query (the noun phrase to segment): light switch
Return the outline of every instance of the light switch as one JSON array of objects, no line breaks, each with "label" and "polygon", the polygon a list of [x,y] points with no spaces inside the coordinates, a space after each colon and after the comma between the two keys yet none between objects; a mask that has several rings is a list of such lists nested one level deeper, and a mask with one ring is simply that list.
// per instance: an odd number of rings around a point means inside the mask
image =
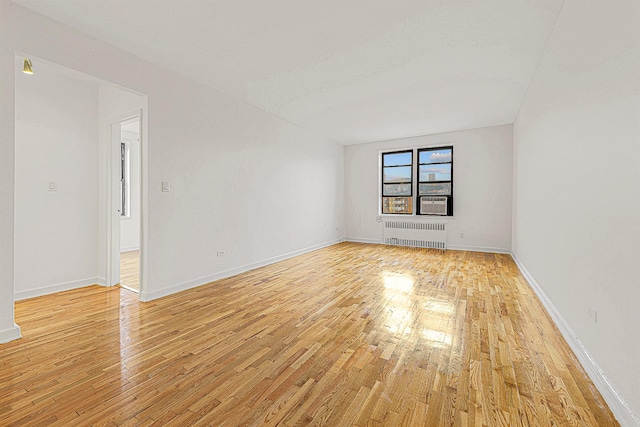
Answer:
[{"label": "light switch", "polygon": [[56,192],[57,190],[57,185],[56,181],[48,181],[48,185],[47,187],[49,192]]},{"label": "light switch", "polygon": [[169,192],[170,190],[170,182],[168,181],[162,181],[162,192]]}]

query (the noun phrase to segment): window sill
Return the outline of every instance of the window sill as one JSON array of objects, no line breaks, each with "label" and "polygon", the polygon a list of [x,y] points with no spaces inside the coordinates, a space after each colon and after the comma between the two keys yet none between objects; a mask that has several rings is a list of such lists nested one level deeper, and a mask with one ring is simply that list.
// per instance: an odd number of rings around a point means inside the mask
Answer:
[{"label": "window sill", "polygon": [[391,219],[396,220],[407,220],[417,222],[427,220],[445,220],[441,222],[446,222],[451,221],[456,219],[456,216],[427,215],[404,214],[377,214],[377,222],[382,222],[386,219],[391,220]]}]

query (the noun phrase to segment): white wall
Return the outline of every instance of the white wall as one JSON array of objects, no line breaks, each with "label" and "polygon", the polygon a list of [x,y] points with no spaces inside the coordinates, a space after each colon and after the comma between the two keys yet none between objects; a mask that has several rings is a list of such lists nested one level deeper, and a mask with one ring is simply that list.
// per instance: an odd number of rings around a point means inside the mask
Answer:
[{"label": "white wall", "polygon": [[15,145],[14,139],[15,115],[14,95],[15,45],[12,29],[11,3],[7,0],[0,0],[0,149],[0,215],[0,343],[12,340],[20,337],[20,327],[14,323],[14,215]]},{"label": "white wall", "polygon": [[[453,249],[479,250],[509,252],[511,244],[512,145],[512,126],[507,125],[465,131],[385,141],[367,144],[345,146],[346,180],[345,198],[346,202],[346,236],[348,240],[378,243],[382,241],[382,224],[376,221],[379,210],[379,152],[384,151],[450,145],[454,145],[454,217],[438,219],[447,223],[448,246]],[[403,215],[390,217],[408,218]],[[460,238],[460,232],[464,232],[464,237]],[[429,217],[417,216],[422,220]]]},{"label": "white wall", "polygon": [[[5,0],[0,0],[3,28],[0,43],[0,79],[3,95],[0,99],[0,122],[13,128],[14,114],[13,98],[14,52],[19,51],[91,75],[146,95],[148,103],[147,139],[143,134],[143,153],[147,150],[148,173],[143,169],[143,181],[148,178],[148,193],[143,195],[143,203],[148,203],[148,217],[143,217],[143,235],[147,240],[143,258],[148,272],[143,278],[141,299],[151,299],[255,266],[338,241],[343,229],[344,171],[342,147],[218,92],[155,66]],[[12,318],[13,284],[13,185],[5,185],[0,189],[1,217],[0,301],[9,308],[0,317],[0,334],[15,336],[16,330]],[[2,174],[8,184],[13,182],[13,133],[1,129]],[[171,193],[161,193],[161,181],[171,181]],[[219,248],[227,251],[224,257],[215,256]],[[100,226],[105,227],[106,221],[101,217]]]},{"label": "white wall", "polygon": [[[127,144],[129,155],[129,210],[128,215],[121,218],[120,225],[120,248],[121,252],[131,251],[140,249],[140,222],[141,216],[140,195],[140,176],[141,172],[140,167],[140,160],[141,148],[139,136],[139,132],[135,132],[123,130],[121,134],[123,142]],[[139,121],[134,124],[139,127]]]},{"label": "white wall", "polygon": [[[150,146],[160,137],[167,143],[158,150],[150,149],[151,196],[149,210],[153,214],[148,225],[155,230],[152,250],[157,258],[165,261],[154,265],[154,282],[163,290],[178,289],[216,278],[220,274],[231,274],[287,254],[337,241],[338,228],[342,229],[343,207],[343,148],[250,106],[223,97],[195,85],[165,85],[164,96],[174,101],[173,108],[153,112],[150,95]],[[169,181],[172,190],[167,193],[160,192],[160,181]],[[226,257],[216,257],[216,250],[226,250]]]},{"label": "white wall", "polygon": [[[20,72],[15,75],[15,145],[15,292],[18,299],[96,283],[98,274],[98,93],[96,84],[62,76],[42,64],[35,75],[27,75]],[[56,191],[49,191],[48,182],[55,182]],[[22,57],[16,59],[16,69],[21,69]]]},{"label": "white wall", "polygon": [[[638,413],[640,409],[640,273],[636,264],[640,258],[640,4],[634,1],[603,2],[597,1],[580,2],[568,0],[565,4],[515,124],[514,253],[557,310],[559,322],[591,356],[618,393]],[[616,414],[623,425],[633,425],[622,409]],[[597,323],[592,322],[588,316],[588,304],[597,310]],[[610,395],[609,404],[615,410],[624,407],[612,402]]]}]

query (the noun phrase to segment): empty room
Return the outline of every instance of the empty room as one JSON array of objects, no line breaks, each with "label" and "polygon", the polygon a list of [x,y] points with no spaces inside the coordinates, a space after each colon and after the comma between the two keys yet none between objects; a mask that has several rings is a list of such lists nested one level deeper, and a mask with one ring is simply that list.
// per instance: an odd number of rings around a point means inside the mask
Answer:
[{"label": "empty room", "polygon": [[636,0],[342,0],[132,0],[0,0],[0,319],[0,426],[174,425],[179,426],[640,426],[640,217],[640,3]]}]

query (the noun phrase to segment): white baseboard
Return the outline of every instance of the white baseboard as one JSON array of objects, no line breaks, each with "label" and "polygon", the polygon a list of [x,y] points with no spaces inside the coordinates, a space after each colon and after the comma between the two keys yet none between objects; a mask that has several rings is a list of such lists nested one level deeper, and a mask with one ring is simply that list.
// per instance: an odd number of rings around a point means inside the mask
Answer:
[{"label": "white baseboard", "polygon": [[121,247],[120,250],[121,253],[126,252],[132,251],[136,251],[140,250],[140,246],[138,245],[134,245],[136,246],[131,246]]},{"label": "white baseboard", "polygon": [[69,290],[80,288],[95,284],[104,285],[104,278],[96,277],[55,284],[23,291],[15,291],[15,301],[46,295],[53,293]]},{"label": "white baseboard", "polygon": [[509,249],[490,247],[469,246],[455,245],[447,245],[447,250],[467,251],[476,252],[494,253],[505,254],[511,254],[511,251]]},{"label": "white baseboard", "polygon": [[348,242],[360,243],[371,244],[383,244],[385,243],[381,240],[377,239],[368,239],[356,238],[346,237],[344,240]]},{"label": "white baseboard", "polygon": [[5,343],[18,339],[22,337],[20,327],[14,323],[14,327],[6,328],[0,331],[0,344]]},{"label": "white baseboard", "polygon": [[[476,252],[498,253],[503,254],[511,254],[511,251],[509,249],[501,248],[487,247],[469,246],[451,245],[447,245],[447,250],[471,251]],[[374,239],[360,238],[346,237],[345,241],[357,243],[374,244],[384,244],[383,240]]]},{"label": "white baseboard", "polygon": [[150,291],[142,291],[140,295],[140,300],[145,302],[153,300],[210,283],[219,280],[230,277],[258,268],[265,266],[316,250],[337,244],[342,242],[342,238],[338,240],[332,241],[309,247],[260,261],[199,278],[168,287],[160,290]]},{"label": "white baseboard", "polygon": [[511,253],[512,257],[523,275],[544,306],[594,384],[606,402],[620,424],[625,427],[640,427],[640,418],[620,394],[604,372],[593,358],[565,319],[555,306],[551,300],[515,254]]}]

